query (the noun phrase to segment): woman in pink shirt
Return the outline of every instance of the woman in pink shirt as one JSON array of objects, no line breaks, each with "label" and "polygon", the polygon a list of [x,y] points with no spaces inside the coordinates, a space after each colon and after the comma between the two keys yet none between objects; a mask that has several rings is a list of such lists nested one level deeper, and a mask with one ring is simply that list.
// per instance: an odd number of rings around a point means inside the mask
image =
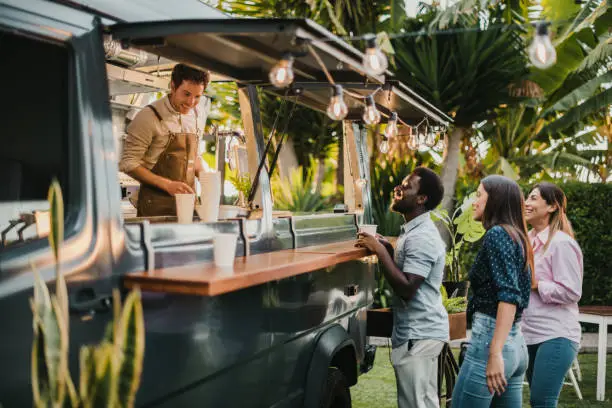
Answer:
[{"label": "woman in pink shirt", "polygon": [[575,240],[571,225],[566,215],[567,200],[562,190],[554,184],[544,182],[535,186],[526,199],[526,220],[532,227],[529,236],[533,247],[535,266],[535,277],[532,281],[532,289],[528,308],[523,312],[522,327],[529,354],[529,365],[527,371],[527,377],[530,387],[530,399],[532,408],[556,407],[565,376],[578,352],[581,335],[581,327],[578,321],[578,302],[582,293],[583,262],[581,249]]}]

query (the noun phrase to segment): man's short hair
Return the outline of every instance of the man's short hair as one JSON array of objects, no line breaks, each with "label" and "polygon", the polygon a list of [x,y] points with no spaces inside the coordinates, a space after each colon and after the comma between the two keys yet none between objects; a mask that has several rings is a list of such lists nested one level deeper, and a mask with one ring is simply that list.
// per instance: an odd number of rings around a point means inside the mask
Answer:
[{"label": "man's short hair", "polygon": [[412,173],[420,177],[418,194],[427,195],[427,200],[424,205],[428,211],[435,209],[441,203],[444,193],[444,189],[441,178],[433,171],[425,167],[417,167]]},{"label": "man's short hair", "polygon": [[172,71],[171,80],[175,87],[177,88],[181,85],[184,80],[194,82],[198,84],[203,84],[205,89],[207,87],[210,77],[208,72],[193,68],[184,64],[180,64],[175,65]]}]

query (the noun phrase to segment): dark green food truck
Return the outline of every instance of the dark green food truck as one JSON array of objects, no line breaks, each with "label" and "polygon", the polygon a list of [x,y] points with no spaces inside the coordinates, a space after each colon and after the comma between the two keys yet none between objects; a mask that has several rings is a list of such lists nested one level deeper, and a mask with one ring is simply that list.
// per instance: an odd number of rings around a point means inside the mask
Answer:
[{"label": "dark green food truck", "polygon": [[[73,0],[0,0],[0,71],[4,86],[0,134],[0,329],[0,403],[3,408],[32,406],[31,374],[32,318],[29,302],[33,292],[33,263],[47,282],[54,280],[54,258],[48,242],[48,188],[54,177],[60,182],[65,202],[65,239],[61,264],[68,288],[70,319],[70,368],[77,379],[79,347],[99,340],[112,316],[111,291],[141,288],[145,331],[145,358],[136,406],[177,407],[350,407],[350,387],[373,365],[374,347],[368,345],[366,311],[372,300],[376,263],[365,250],[353,247],[359,224],[372,223],[366,130],[362,118],[365,96],[371,95],[385,122],[396,114],[403,123],[414,124],[427,117],[430,122],[445,125],[451,120],[389,74],[371,75],[362,66],[363,53],[310,20],[233,19],[196,0]],[[242,129],[211,128],[199,135],[198,143],[216,153],[214,168],[221,174],[222,190],[218,221],[205,223],[195,215],[192,223],[179,224],[174,216],[137,216],[134,203],[140,183],[118,169],[126,126],[140,110],[169,91],[170,72],[178,62],[210,72],[212,81],[236,84]],[[274,166],[265,162],[270,155],[280,157],[275,169],[285,171],[281,145],[272,145],[263,130],[260,108],[260,92],[278,96],[290,106],[295,103],[326,112],[331,90],[328,74],[344,89],[348,111],[343,121],[344,195],[334,211],[304,214],[276,210],[271,189]],[[221,274],[212,266],[214,235],[223,232],[238,234],[235,271]],[[233,205],[228,169],[250,177],[249,206]],[[270,84],[269,71],[290,52],[294,78],[285,89]],[[203,96],[201,103],[214,111],[214,102]]]}]

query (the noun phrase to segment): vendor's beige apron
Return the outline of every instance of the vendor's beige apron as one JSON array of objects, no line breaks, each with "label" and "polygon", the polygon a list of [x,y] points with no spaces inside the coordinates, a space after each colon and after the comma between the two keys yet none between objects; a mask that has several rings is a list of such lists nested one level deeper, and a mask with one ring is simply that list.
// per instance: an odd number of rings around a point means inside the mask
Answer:
[{"label": "vendor's beige apron", "polygon": [[[159,113],[153,106],[148,105],[169,134],[169,139],[165,149],[159,157],[158,161],[151,170],[154,174],[170,180],[183,182],[188,185],[195,191],[195,162],[197,150],[197,133],[183,132],[179,133],[171,132]],[[158,216],[176,216],[176,210],[175,197],[156,187],[142,183],[138,194],[137,217]],[[198,132],[197,113],[196,114],[196,132]]]}]

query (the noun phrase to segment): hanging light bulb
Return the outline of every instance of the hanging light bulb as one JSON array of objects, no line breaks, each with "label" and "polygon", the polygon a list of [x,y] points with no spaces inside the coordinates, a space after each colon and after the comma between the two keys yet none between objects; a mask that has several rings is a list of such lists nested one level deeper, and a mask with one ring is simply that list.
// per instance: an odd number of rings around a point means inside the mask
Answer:
[{"label": "hanging light bulb", "polygon": [[425,141],[425,145],[430,148],[432,148],[436,145],[437,141],[436,128],[432,127],[430,127],[426,135]]},{"label": "hanging light bulb", "polygon": [[435,146],[434,149],[440,152],[444,152],[444,151],[446,147],[446,138],[444,134],[441,134],[438,141]]},{"label": "hanging light bulb", "polygon": [[381,141],[379,145],[379,149],[381,153],[385,154],[389,152],[389,143],[386,137],[383,136],[383,140]]},{"label": "hanging light bulb", "polygon": [[398,120],[398,116],[396,112],[392,112],[391,117],[388,122],[384,132],[387,139],[391,139],[397,136],[398,132],[397,122]]},{"label": "hanging light bulb", "polygon": [[417,143],[420,145],[424,144],[426,140],[427,125],[422,127],[418,127],[417,130]]},{"label": "hanging light bulb", "polygon": [[347,116],[348,112],[348,108],[343,98],[343,88],[339,85],[334,85],[333,88],[333,92],[327,111],[327,116],[333,120],[343,120]]},{"label": "hanging light bulb", "polygon": [[418,141],[416,132],[413,132],[410,137],[408,141],[408,148],[411,150],[417,150],[419,146],[419,142]]},{"label": "hanging light bulb", "polygon": [[373,34],[368,34],[366,37],[366,47],[365,54],[363,60],[363,64],[366,69],[370,74],[377,75],[383,74],[386,70],[388,66],[388,61],[386,55],[377,47],[376,42],[376,36]]},{"label": "hanging light bulb", "polygon": [[366,107],[362,117],[364,121],[367,125],[371,125],[378,124],[380,121],[381,117],[380,113],[377,109],[372,95],[368,95],[366,98]]},{"label": "hanging light bulb", "polygon": [[531,63],[536,67],[540,69],[545,69],[550,67],[556,63],[556,51],[553,45],[552,45],[548,31],[547,23],[543,22],[540,22],[536,24],[536,34],[532,43],[528,48],[528,52]]},{"label": "hanging light bulb", "polygon": [[282,59],[270,70],[269,77],[270,81],[275,87],[280,88],[285,88],[293,82],[294,77],[293,68],[292,70],[293,62],[293,57],[288,53],[283,55]]}]

